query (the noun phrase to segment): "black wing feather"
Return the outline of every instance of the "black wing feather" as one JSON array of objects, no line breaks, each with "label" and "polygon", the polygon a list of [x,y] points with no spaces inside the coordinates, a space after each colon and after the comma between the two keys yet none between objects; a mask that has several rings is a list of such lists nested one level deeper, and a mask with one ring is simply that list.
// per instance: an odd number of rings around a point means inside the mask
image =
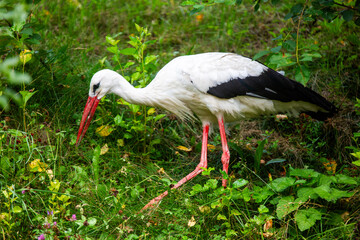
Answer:
[{"label": "black wing feather", "polygon": [[308,112],[309,115],[319,120],[323,120],[333,115],[337,110],[335,106],[324,98],[312,90],[295,81],[292,80],[273,70],[273,69],[268,68],[258,76],[249,76],[245,78],[237,78],[210,88],[206,93],[216,96],[216,97],[228,99],[233,97],[246,95],[256,97],[285,102],[298,101],[302,101],[311,103],[317,105],[325,110],[327,112],[317,113]]}]

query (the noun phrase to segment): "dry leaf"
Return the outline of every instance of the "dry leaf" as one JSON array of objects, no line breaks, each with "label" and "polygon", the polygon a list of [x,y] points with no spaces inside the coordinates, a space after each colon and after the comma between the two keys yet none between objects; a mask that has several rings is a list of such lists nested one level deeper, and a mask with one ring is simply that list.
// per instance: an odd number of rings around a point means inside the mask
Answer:
[{"label": "dry leaf", "polygon": [[106,144],[101,148],[100,155],[103,155],[107,153],[109,149],[107,144]]},{"label": "dry leaf", "polygon": [[160,168],[157,172],[160,174],[164,174],[165,172],[166,171],[162,168]]},{"label": "dry leaf", "polygon": [[148,115],[153,115],[151,114],[155,113],[156,109],[155,111],[155,108],[150,108],[147,112]]},{"label": "dry leaf", "polygon": [[326,170],[334,174],[335,174],[337,166],[337,164],[335,160],[329,159],[328,158],[328,162],[324,162],[323,165],[325,166]]},{"label": "dry leaf", "polygon": [[100,136],[105,137],[109,135],[110,135],[110,134],[113,130],[113,128],[112,127],[107,125],[106,126],[102,125],[104,126],[101,126],[96,129],[96,134],[97,132]]},{"label": "dry leaf", "polygon": [[30,171],[35,172],[45,172],[45,171],[48,166],[47,164],[40,161],[40,159],[36,159],[30,163],[29,166],[30,167]]},{"label": "dry leaf", "polygon": [[47,173],[50,180],[52,180],[53,176],[54,178],[53,171],[51,169],[47,169],[46,172]]},{"label": "dry leaf", "polygon": [[200,206],[199,208],[200,212],[205,213],[211,212],[210,211],[210,207],[208,206]]},{"label": "dry leaf", "polygon": [[191,227],[195,225],[196,223],[194,216],[192,216],[188,223],[188,226]]},{"label": "dry leaf", "polygon": [[190,148],[188,148],[184,146],[178,146],[177,149],[188,152],[192,151],[192,149]]},{"label": "dry leaf", "polygon": [[265,232],[271,228],[272,228],[273,224],[273,222],[271,218],[270,220],[266,221],[266,222],[263,227],[264,231]]},{"label": "dry leaf", "polygon": [[281,120],[288,119],[288,116],[284,114],[277,114],[276,116],[276,120],[280,120],[279,121]]},{"label": "dry leaf", "polygon": [[252,147],[250,143],[248,143],[247,142],[246,147],[248,150],[252,150]]},{"label": "dry leaf", "polygon": [[216,147],[214,145],[208,144],[207,146],[209,151],[211,152],[211,151],[215,150]]}]

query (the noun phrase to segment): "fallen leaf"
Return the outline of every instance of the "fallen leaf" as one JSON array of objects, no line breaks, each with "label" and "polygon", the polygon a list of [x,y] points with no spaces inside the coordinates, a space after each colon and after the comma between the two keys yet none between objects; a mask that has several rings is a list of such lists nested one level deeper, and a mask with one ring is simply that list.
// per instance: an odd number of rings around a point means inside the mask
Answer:
[{"label": "fallen leaf", "polygon": [[177,149],[188,152],[192,151],[192,148],[188,148],[184,146],[178,146]]},{"label": "fallen leaf", "polygon": [[216,147],[214,145],[208,144],[207,146],[209,151],[211,152],[211,151],[215,150]]},{"label": "fallen leaf", "polygon": [[46,172],[47,173],[50,180],[52,180],[53,176],[54,178],[53,171],[51,169],[47,169]]},{"label": "fallen leaf", "polygon": [[165,172],[166,171],[162,168],[160,168],[157,172],[160,174],[164,174]]},{"label": "fallen leaf", "polygon": [[194,216],[192,216],[188,223],[188,227],[193,227],[196,223]]},{"label": "fallen leaf", "polygon": [[264,231],[265,232],[271,228],[272,228],[273,224],[273,222],[271,218],[270,220],[266,221],[263,227]]},{"label": "fallen leaf", "polygon": [[106,144],[101,148],[100,155],[103,155],[107,153],[109,149],[107,144]]},{"label": "fallen leaf", "polygon": [[288,116],[284,114],[277,114],[276,116],[276,120],[280,121],[281,120],[288,119]]},{"label": "fallen leaf", "polygon": [[199,208],[200,212],[205,213],[211,212],[210,211],[210,207],[206,206],[200,206]]},{"label": "fallen leaf", "polygon": [[30,171],[35,172],[45,172],[45,171],[48,166],[47,164],[40,161],[40,159],[36,159],[30,163],[29,166],[30,167]]},{"label": "fallen leaf", "polygon": [[112,127],[107,125],[106,126],[102,125],[104,126],[101,126],[96,129],[96,133],[103,137],[109,136],[110,134],[113,130],[113,128]]},{"label": "fallen leaf", "polygon": [[328,161],[323,163],[324,167],[325,165],[326,170],[334,174],[335,174],[337,166],[337,164],[335,160],[329,159],[328,160]]}]

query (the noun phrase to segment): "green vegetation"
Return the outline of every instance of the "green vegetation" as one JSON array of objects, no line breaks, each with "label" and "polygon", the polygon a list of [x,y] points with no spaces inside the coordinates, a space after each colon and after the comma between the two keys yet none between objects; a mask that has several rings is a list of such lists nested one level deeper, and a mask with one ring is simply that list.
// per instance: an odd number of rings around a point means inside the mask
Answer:
[{"label": "green vegetation", "polygon": [[[152,0],[116,1],[112,0],[22,1],[0,1],[0,239],[356,239],[360,237],[360,194],[359,98],[360,62],[359,1],[260,1],[166,1]],[[116,70],[135,86],[142,87],[147,85],[159,69],[176,56],[212,51],[234,52],[257,59],[316,90],[340,108],[339,113],[327,122],[318,122],[303,114],[297,119],[273,117],[242,122],[230,128],[229,146],[231,153],[231,162],[228,176],[221,171],[221,142],[218,133],[212,134],[209,143],[209,168],[193,180],[176,190],[172,190],[159,206],[144,212],[139,212],[143,206],[195,168],[199,161],[201,145],[200,125],[180,121],[173,115],[158,109],[130,104],[112,94],[102,99],[91,126],[79,147],[74,145],[91,77],[96,71],[105,68]],[[221,177],[228,177],[229,187],[225,189],[221,186]]]}]

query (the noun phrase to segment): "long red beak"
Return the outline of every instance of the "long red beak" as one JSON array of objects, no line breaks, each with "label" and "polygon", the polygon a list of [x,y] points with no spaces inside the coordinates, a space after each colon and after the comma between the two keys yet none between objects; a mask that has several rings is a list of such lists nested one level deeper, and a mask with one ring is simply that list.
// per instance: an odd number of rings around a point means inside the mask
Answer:
[{"label": "long red beak", "polygon": [[93,117],[99,102],[100,102],[100,99],[97,99],[96,95],[95,97],[88,97],[88,99],[83,113],[82,118],[80,125],[79,131],[77,137],[76,146],[78,146],[78,145],[84,136],[88,128]]}]

